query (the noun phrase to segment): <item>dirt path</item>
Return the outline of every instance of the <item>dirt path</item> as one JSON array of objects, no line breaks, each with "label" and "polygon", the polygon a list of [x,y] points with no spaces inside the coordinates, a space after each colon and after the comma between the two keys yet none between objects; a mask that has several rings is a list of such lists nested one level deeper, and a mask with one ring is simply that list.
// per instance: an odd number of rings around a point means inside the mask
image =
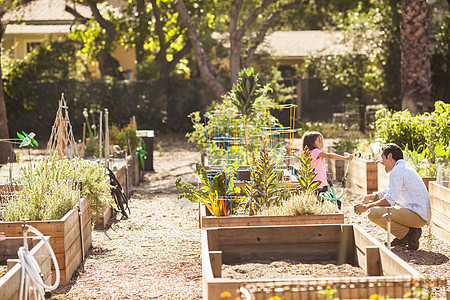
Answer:
[{"label": "dirt path", "polygon": [[155,173],[146,173],[140,186],[136,187],[130,202],[131,215],[129,219],[118,220],[120,213],[111,222],[111,226],[105,230],[93,230],[93,248],[83,265],[79,267],[78,272],[67,285],[58,288],[51,299],[201,299],[202,292],[200,252],[200,232],[197,219],[198,213],[197,205],[183,199],[176,199],[179,193],[174,185],[175,179],[181,176],[185,181],[196,184],[194,163],[200,160],[199,154],[193,150],[165,144],[161,154],[155,150],[154,163]]},{"label": "dirt path", "polygon": [[[198,227],[198,206],[184,199],[176,199],[179,193],[174,184],[175,179],[180,176],[186,181],[196,185],[194,163],[200,161],[200,155],[181,139],[177,142],[162,144],[162,151],[155,151],[154,156],[155,173],[146,173],[140,186],[136,187],[130,202],[131,214],[129,219],[120,219],[120,214],[113,219],[107,230],[93,230],[93,247],[89,255],[69,284],[58,288],[51,299],[202,299],[202,278],[200,252],[200,231]],[[425,228],[419,251],[410,251],[394,249],[394,252],[424,274],[436,276],[450,276],[450,245],[430,237],[428,228]],[[366,214],[358,216],[353,213],[352,208],[362,197],[347,189],[342,208],[345,214],[345,222],[358,224],[381,242],[385,242],[385,232],[368,221]]]}]

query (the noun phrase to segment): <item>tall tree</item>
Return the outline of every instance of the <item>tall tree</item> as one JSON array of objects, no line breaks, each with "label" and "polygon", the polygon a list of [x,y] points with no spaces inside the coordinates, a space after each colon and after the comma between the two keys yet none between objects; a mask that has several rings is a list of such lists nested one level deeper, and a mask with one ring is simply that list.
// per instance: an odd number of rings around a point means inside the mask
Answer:
[{"label": "tall tree", "polygon": [[[3,90],[3,75],[0,62],[0,89],[1,87],[0,96],[0,140],[8,140],[9,138],[7,115],[5,102]],[[0,43],[2,42],[3,36],[6,26],[3,26],[2,18],[8,10],[12,9],[20,5],[25,5],[33,0],[20,1],[14,0],[13,1],[7,0],[0,0]],[[12,145],[9,143],[0,141],[0,164],[7,162],[9,158],[12,161],[16,159],[12,150]],[[1,52],[0,57],[1,59]]]},{"label": "tall tree", "polygon": [[401,83],[402,105],[403,110],[408,109],[413,115],[427,111],[432,111],[434,103],[432,98],[431,63],[431,52],[429,38],[428,5],[426,0],[401,0],[401,7],[402,12],[401,29]]},{"label": "tall tree", "polygon": [[121,33],[119,42],[128,47],[134,47],[136,52],[136,61],[138,69],[138,78],[142,79],[165,78],[169,77],[174,71],[182,59],[188,54],[191,49],[191,45],[186,35],[185,28],[177,12],[173,7],[172,0],[138,0],[136,1],[130,1],[128,6],[124,12],[123,16],[118,22]]},{"label": "tall tree", "polygon": [[[9,140],[9,138],[6,109],[3,90],[3,81],[1,69],[1,61],[0,64],[0,164],[7,162],[9,157],[12,161],[14,157],[11,157],[12,149],[12,145],[8,142],[4,140]],[[2,40],[4,31],[3,26],[3,22],[1,22],[1,18],[4,14],[4,12],[0,14],[0,41]],[[1,60],[1,52],[0,54],[0,62]]]},{"label": "tall tree", "polygon": [[[116,39],[117,33],[115,24],[103,16],[97,6],[99,1],[91,0],[80,0],[80,2],[83,2],[91,9],[92,15],[104,33],[101,44],[95,52],[95,58],[98,62],[100,71],[102,76],[110,76],[115,78],[119,78],[121,77],[119,69],[120,65],[117,59],[112,56],[112,52],[114,48],[114,43]],[[84,18],[80,18],[79,14],[68,6],[66,6],[66,11],[74,15],[79,22],[80,20],[84,23],[89,20]]]},{"label": "tall tree", "polygon": [[[275,0],[247,1],[241,0],[235,0],[217,3],[224,9],[228,11],[227,15],[221,21],[226,20],[228,26],[228,30],[230,46],[229,52],[230,72],[230,81],[231,85],[235,83],[238,77],[239,70],[244,67],[249,67],[258,46],[263,42],[264,38],[268,31],[282,12],[294,8],[300,4],[302,0],[279,1]],[[206,52],[203,46],[196,24],[186,8],[184,0],[175,0],[174,3],[176,8],[184,22],[187,28],[191,42],[193,46],[197,64],[202,78],[205,83],[220,101],[226,90],[224,83],[225,81],[213,65],[210,57]],[[243,42],[246,38],[248,42],[246,50],[242,49]],[[242,63],[243,53],[246,53],[244,63]]]}]

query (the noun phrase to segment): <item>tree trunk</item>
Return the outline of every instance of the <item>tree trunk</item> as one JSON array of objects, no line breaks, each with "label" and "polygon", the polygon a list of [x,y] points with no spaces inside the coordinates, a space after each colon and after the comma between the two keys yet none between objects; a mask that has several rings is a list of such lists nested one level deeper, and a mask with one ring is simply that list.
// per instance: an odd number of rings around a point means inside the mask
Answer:
[{"label": "tree trunk", "polygon": [[197,31],[197,27],[189,15],[185,6],[183,0],[175,0],[174,2],[175,6],[183,21],[187,29],[189,36],[194,52],[196,59],[197,64],[199,69],[201,78],[206,85],[213,93],[218,101],[222,101],[222,96],[226,94],[226,90],[225,86],[224,81],[220,76],[216,69],[212,64],[209,58],[202,47],[200,41]]},{"label": "tree trunk", "polygon": [[[7,115],[5,102],[3,88],[3,83],[1,63],[0,61],[0,164],[8,163],[6,162],[11,161],[15,161],[15,155],[12,149],[12,144],[8,141],[1,141],[4,140],[8,140],[9,136],[7,122]],[[4,31],[3,28],[3,24],[4,23],[0,22],[0,43],[2,39]],[[0,54],[0,60],[1,58],[1,52]]]},{"label": "tree trunk", "polygon": [[135,48],[136,62],[138,66],[143,62],[145,57],[144,44],[147,37],[147,25],[145,21],[146,8],[144,0],[136,0],[136,10],[138,14],[137,19],[137,23],[136,30],[139,34],[135,38]]},{"label": "tree trunk", "polygon": [[[122,79],[118,68],[120,65],[117,59],[116,59],[111,55],[109,46],[106,49],[100,52],[97,58],[99,64],[99,68],[102,76],[106,76],[107,75],[116,78]],[[112,45],[115,39],[116,33],[116,29],[114,24],[108,20],[104,19],[97,7],[96,1],[91,0],[84,0],[88,4],[95,19],[99,24],[105,31],[105,35],[106,43]]]},{"label": "tree trunk", "polygon": [[401,82],[402,110],[408,109],[414,115],[427,111],[431,111],[433,107],[432,93],[431,70],[428,24],[428,5],[426,0],[401,0],[402,17],[401,24]]}]

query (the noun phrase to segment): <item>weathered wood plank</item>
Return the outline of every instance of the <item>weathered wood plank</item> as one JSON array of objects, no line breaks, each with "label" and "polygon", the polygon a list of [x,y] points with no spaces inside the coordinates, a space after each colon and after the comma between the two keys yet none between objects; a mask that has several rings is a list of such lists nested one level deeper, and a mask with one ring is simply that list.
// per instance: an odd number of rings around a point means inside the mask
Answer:
[{"label": "weathered wood plank", "polygon": [[[18,298],[20,282],[21,270],[21,263],[17,264],[2,277],[0,279],[0,299],[10,300]],[[42,274],[44,274],[44,278],[48,278],[48,272],[50,268],[50,260],[48,259],[50,255],[43,241],[41,241],[34,247],[30,250],[30,254],[34,256],[40,266],[41,272],[47,272]],[[47,239],[50,237],[46,237]]]},{"label": "weathered wood plank", "polygon": [[222,252],[222,259],[224,263],[229,264],[238,263],[244,261],[267,260],[298,259],[304,262],[308,262],[326,259],[326,261],[331,261],[337,264],[339,247],[335,241],[330,243],[307,243],[303,244],[293,243],[280,243],[272,244],[250,245],[245,245],[238,247],[235,245],[221,245],[220,249]]},{"label": "weathered wood plank", "polygon": [[326,224],[344,224],[344,215],[342,212],[333,214],[315,215],[291,216],[264,216],[260,215],[252,216],[231,216],[223,217],[205,216],[206,209],[204,205],[201,205],[201,228],[224,227],[237,227],[260,226],[290,225]]},{"label": "weathered wood plank", "polygon": [[341,229],[340,225],[333,225],[328,224],[324,225],[304,225],[278,226],[256,227],[236,227],[218,228],[219,234],[219,251],[223,245],[234,245],[239,246],[261,244],[275,244],[288,243],[292,244],[315,243],[338,243],[340,239],[340,233]]}]

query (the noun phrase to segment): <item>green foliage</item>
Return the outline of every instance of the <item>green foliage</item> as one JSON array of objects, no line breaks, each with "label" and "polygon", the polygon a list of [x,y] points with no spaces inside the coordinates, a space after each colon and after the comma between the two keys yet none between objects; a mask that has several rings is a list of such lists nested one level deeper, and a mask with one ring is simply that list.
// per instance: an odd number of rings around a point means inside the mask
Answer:
[{"label": "green foliage", "polygon": [[[244,158],[248,160],[249,145],[247,144],[250,140],[249,136],[260,134],[259,129],[261,126],[272,127],[280,126],[278,119],[271,114],[271,110],[280,108],[278,103],[267,95],[272,91],[269,84],[259,89],[258,77],[251,68],[245,69],[239,74],[244,77],[239,79],[240,86],[235,85],[231,91],[225,96],[223,102],[219,104],[215,103],[204,115],[208,118],[203,122],[199,111],[188,114],[193,124],[193,131],[188,133],[189,141],[195,144],[197,149],[205,149],[207,136],[210,139],[217,136],[240,137],[244,137],[244,146],[246,151],[243,154]],[[229,117],[233,115],[237,116],[238,113],[244,114],[242,118],[236,117]],[[243,100],[246,95],[248,96],[247,100]],[[236,96],[236,92],[240,93],[240,96]],[[247,160],[242,163],[248,163]]]},{"label": "green foliage", "polygon": [[434,162],[434,158],[432,153],[428,146],[420,146],[419,148],[410,150],[407,146],[403,151],[405,158],[416,170],[418,174],[422,177],[436,177],[437,173],[437,166]]},{"label": "green foliage", "polygon": [[278,204],[279,199],[277,186],[278,182],[277,173],[275,168],[275,164],[271,162],[268,149],[266,148],[260,148],[260,155],[255,168],[252,172],[251,183],[246,182],[245,193],[249,199],[247,207],[251,215],[259,211],[264,207]]},{"label": "green foliage", "polygon": [[258,74],[255,74],[253,68],[243,68],[239,73],[239,77],[236,84],[232,87],[232,94],[235,96],[231,98],[232,104],[236,107],[241,114],[245,116],[250,116],[254,110],[253,105],[257,99],[261,96],[263,92],[261,91],[260,86],[258,82]]},{"label": "green foliage", "polygon": [[320,184],[320,180],[313,180],[317,173],[316,174],[314,167],[311,165],[312,161],[309,151],[306,146],[304,150],[300,156],[296,156],[300,161],[300,166],[297,174],[295,175],[299,183],[298,187],[296,189],[298,193],[303,192],[307,192],[312,193],[317,190]]},{"label": "green foliage", "polygon": [[[316,77],[321,79],[324,90],[329,90],[342,93],[347,96],[345,100],[358,106],[360,115],[364,115],[366,105],[378,102],[389,102],[392,97],[388,92],[386,85],[388,81],[394,79],[386,78],[395,72],[386,70],[392,66],[390,43],[396,40],[397,33],[387,29],[395,27],[392,16],[396,8],[392,8],[381,0],[372,0],[368,6],[363,6],[360,1],[357,7],[343,13],[333,14],[335,27],[328,29],[338,29],[345,35],[339,43],[341,54],[324,55],[320,52],[307,59],[303,70],[311,70]],[[360,130],[365,131],[364,118],[360,118]]]},{"label": "green foliage", "polygon": [[241,201],[238,199],[232,199],[228,196],[234,196],[240,193],[240,189],[234,186],[235,169],[229,168],[215,175],[211,181],[206,170],[200,163],[196,163],[196,172],[201,182],[204,186],[199,189],[183,181],[181,177],[177,178],[175,184],[177,188],[183,188],[183,192],[179,195],[178,199],[185,198],[193,202],[202,202],[213,216],[224,216],[232,214],[233,205],[232,201],[239,202]]},{"label": "green foliage", "polygon": [[427,143],[431,138],[431,133],[432,129],[428,113],[422,116],[412,117],[409,110],[393,112],[383,108],[376,113],[375,133],[376,137],[381,139],[383,143],[394,143],[398,145],[402,148],[407,148],[405,147],[414,148],[425,147]]},{"label": "green foliage", "polygon": [[128,153],[130,153],[137,149],[142,143],[142,139],[137,136],[137,130],[135,126],[130,123],[124,127],[120,127],[116,125],[112,125],[109,131],[109,135],[110,143],[115,145],[119,145],[123,149],[128,149]]},{"label": "green foliage", "polygon": [[[447,145],[450,141],[450,104],[442,101],[435,101],[435,110],[431,113],[431,117],[433,122],[432,126],[435,136],[435,141],[442,144]],[[430,130],[430,128],[427,129]]]},{"label": "green foliage", "polygon": [[326,201],[322,202],[317,200],[317,196],[315,193],[307,192],[303,192],[293,195],[288,199],[282,202],[278,205],[263,208],[259,215],[291,215],[295,216],[302,215],[307,215],[328,214],[337,212],[335,205],[331,205],[330,202]]},{"label": "green foliage", "polygon": [[344,139],[333,143],[333,147],[336,151],[340,151],[353,152],[356,147],[356,141],[348,139]]},{"label": "green foliage", "polygon": [[[78,201],[80,195],[89,197],[93,208],[93,217],[95,221],[100,217],[102,209],[106,203],[112,204],[112,200],[110,192],[110,186],[107,182],[107,175],[102,175],[102,166],[85,161],[75,160],[58,160],[56,152],[51,158],[43,160],[42,162],[34,166],[30,165],[21,170],[20,181],[23,189],[8,203],[6,211],[2,214],[2,218],[6,221],[20,221],[21,219],[36,220],[56,220],[60,219],[69,211],[73,208]],[[76,183],[81,181],[83,188],[81,194],[74,187]]]}]

